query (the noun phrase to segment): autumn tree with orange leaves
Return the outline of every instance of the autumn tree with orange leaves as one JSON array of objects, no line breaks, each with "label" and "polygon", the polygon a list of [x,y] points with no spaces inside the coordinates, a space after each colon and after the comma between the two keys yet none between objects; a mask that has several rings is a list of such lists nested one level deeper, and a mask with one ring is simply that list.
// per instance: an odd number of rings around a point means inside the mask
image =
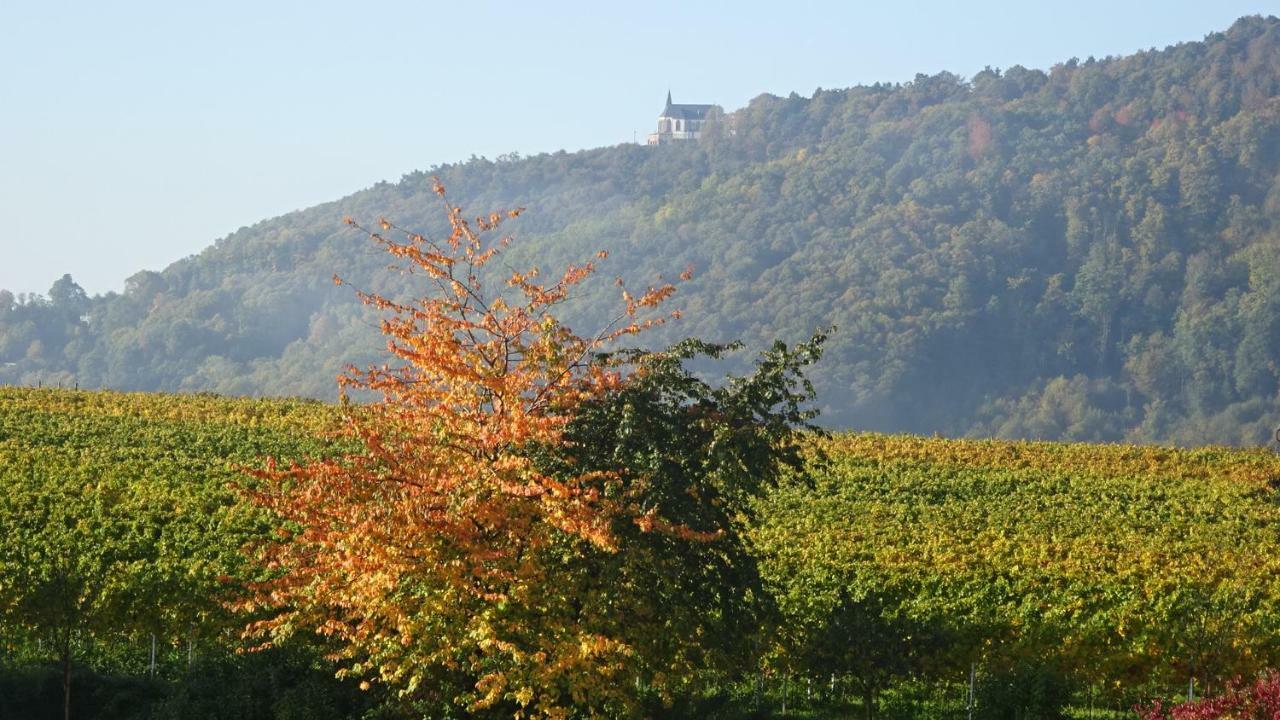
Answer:
[{"label": "autumn tree with orange leaves", "polygon": [[[679,315],[661,308],[676,288],[665,282],[633,296],[621,281],[621,307],[614,321],[591,337],[573,333],[554,312],[596,269],[593,262],[574,266],[545,283],[537,269],[497,272],[510,236],[493,239],[516,211],[468,219],[436,182],[451,229],[442,240],[401,229],[384,219],[373,229],[349,220],[426,285],[424,296],[408,302],[361,290],[358,297],[383,314],[381,329],[399,365],[350,370],[341,378],[348,435],[362,450],[339,458],[261,470],[248,494],[280,520],[276,538],[258,548],[270,578],[256,585],[245,607],[259,616],[247,632],[267,645],[302,630],[328,636],[345,674],[365,683],[385,683],[425,715],[443,715],[457,708],[475,716],[517,717],[625,716],[640,713],[646,698],[667,701],[701,675],[743,666],[744,635],[762,595],[737,530],[749,513],[749,498],[790,466],[799,467],[798,429],[809,417],[799,406],[812,393],[798,368],[817,357],[820,338],[794,352],[777,346],[753,377],[711,387],[686,372],[685,360],[729,349],[690,341],[664,352],[608,352],[609,346]],[[347,390],[375,393],[382,401],[366,405],[345,402]]]}]

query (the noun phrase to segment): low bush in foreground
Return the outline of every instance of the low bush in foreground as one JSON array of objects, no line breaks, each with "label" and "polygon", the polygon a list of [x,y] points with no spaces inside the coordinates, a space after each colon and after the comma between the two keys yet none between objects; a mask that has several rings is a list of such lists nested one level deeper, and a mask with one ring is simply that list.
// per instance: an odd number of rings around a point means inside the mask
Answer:
[{"label": "low bush in foreground", "polygon": [[1272,720],[1280,716],[1280,675],[1274,671],[1268,671],[1251,683],[1233,682],[1219,695],[1177,704],[1160,701],[1138,708],[1141,720]]}]

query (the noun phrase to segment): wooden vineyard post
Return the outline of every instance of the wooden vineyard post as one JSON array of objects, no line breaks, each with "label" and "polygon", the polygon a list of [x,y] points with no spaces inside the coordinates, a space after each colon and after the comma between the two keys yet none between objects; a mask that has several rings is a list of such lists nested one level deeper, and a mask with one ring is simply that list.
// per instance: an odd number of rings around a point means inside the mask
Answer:
[{"label": "wooden vineyard post", "polygon": [[789,672],[784,675],[782,698],[781,714],[785,716],[787,712],[787,706],[789,687]]},{"label": "wooden vineyard post", "polygon": [[968,716],[968,720],[973,720],[974,716],[975,696],[976,666],[976,662],[971,663],[969,677],[967,706]]}]

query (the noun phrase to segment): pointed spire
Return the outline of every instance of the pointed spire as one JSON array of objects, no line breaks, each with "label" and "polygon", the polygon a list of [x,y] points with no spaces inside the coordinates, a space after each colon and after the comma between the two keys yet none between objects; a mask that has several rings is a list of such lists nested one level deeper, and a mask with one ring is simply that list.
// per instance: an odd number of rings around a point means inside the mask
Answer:
[{"label": "pointed spire", "polygon": [[666,108],[669,109],[672,105],[672,99],[671,92],[669,89],[666,100]]}]

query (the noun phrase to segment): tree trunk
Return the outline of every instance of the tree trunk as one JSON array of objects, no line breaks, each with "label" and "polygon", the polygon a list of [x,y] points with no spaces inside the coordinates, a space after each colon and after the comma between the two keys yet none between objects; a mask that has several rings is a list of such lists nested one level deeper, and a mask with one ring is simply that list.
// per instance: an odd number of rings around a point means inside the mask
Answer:
[{"label": "tree trunk", "polygon": [[63,716],[64,720],[70,720],[71,716],[71,649],[70,634],[69,632],[63,644],[62,655],[63,677],[64,703]]},{"label": "tree trunk", "polygon": [[864,688],[863,697],[865,720],[873,720],[875,716],[875,692],[874,687],[868,686]]}]

